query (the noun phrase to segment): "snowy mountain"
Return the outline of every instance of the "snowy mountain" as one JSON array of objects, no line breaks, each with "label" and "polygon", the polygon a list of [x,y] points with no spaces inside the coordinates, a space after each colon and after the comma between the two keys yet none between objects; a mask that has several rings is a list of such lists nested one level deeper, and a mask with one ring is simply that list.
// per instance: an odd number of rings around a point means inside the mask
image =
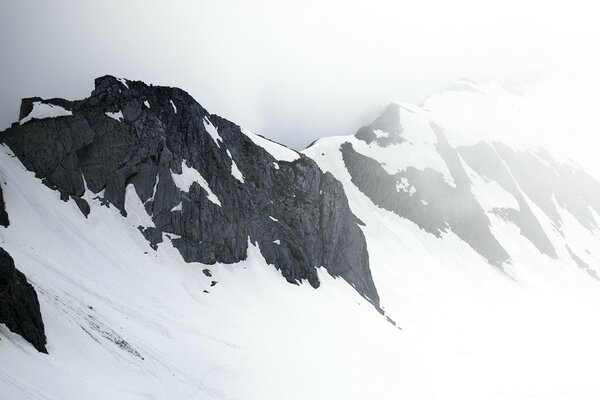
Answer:
[{"label": "snowy mountain", "polygon": [[377,398],[438,399],[537,398],[547,390],[585,393],[600,390],[592,367],[600,355],[600,327],[592,317],[600,304],[599,260],[600,184],[573,162],[556,158],[554,152],[532,147],[518,132],[548,127],[528,107],[524,95],[493,84],[463,82],[429,98],[422,106],[390,104],[376,120],[353,135],[322,138],[300,154],[209,113],[182,90],[106,76],[97,79],[91,96],[80,101],[23,99],[19,121],[0,135],[0,361],[0,398],[17,399],[141,398],[200,399],[290,399]]}]

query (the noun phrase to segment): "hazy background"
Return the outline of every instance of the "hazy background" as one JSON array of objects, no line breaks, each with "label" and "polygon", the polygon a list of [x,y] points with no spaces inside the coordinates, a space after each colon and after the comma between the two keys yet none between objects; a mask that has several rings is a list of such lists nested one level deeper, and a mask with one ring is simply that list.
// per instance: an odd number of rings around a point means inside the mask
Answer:
[{"label": "hazy background", "polygon": [[427,95],[442,89],[461,77],[526,82],[560,78],[565,89],[577,87],[580,92],[557,96],[558,100],[581,105],[586,92],[594,98],[599,65],[598,56],[600,31],[594,2],[577,2],[513,1],[355,1],[351,0],[303,1],[110,1],[72,0],[48,1],[0,0],[0,130],[17,119],[20,99],[29,96],[79,98],[89,95],[95,77],[107,74],[158,84],[182,87],[195,97],[204,107],[250,129],[295,148],[303,148],[319,136],[353,133],[390,101],[421,102]]}]

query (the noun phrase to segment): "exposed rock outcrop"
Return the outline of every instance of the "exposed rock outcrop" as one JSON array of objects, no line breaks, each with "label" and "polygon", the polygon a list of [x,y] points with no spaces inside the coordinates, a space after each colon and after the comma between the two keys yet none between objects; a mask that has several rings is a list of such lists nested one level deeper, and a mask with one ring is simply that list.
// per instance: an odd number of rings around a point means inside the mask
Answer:
[{"label": "exposed rock outcrop", "polygon": [[3,195],[1,183],[0,184],[0,226],[2,226],[6,227],[9,225],[9,221],[8,214],[7,214]]},{"label": "exposed rock outcrop", "polygon": [[40,352],[47,353],[46,346],[46,340],[39,302],[35,290],[27,281],[26,276],[16,269],[12,257],[2,248],[0,248],[0,323],[4,323],[11,331],[21,336],[35,347]]},{"label": "exposed rock outcrop", "polygon": [[[325,266],[330,274],[341,277],[379,308],[379,298],[371,276],[365,239],[348,205],[342,185],[329,173],[324,173],[309,158],[244,131],[237,125],[216,115],[210,114],[187,93],[177,88],[149,86],[143,83],[105,76],[95,80],[95,88],[90,97],[79,101],[27,99],[22,109],[22,121],[0,134],[0,142],[6,143],[24,164],[50,187],[59,191],[63,200],[73,199],[86,216],[91,210],[83,196],[87,189],[126,215],[126,196],[134,193],[142,202],[154,225],[139,228],[154,248],[163,240],[163,234],[170,234],[173,244],[187,262],[232,263],[246,259],[248,241],[258,244],[265,259],[277,268],[290,283],[306,280],[314,287],[320,286],[316,268]],[[36,103],[58,113],[35,119],[32,113]],[[294,157],[277,157],[277,151],[284,151]],[[130,184],[136,191],[126,190]]]}]

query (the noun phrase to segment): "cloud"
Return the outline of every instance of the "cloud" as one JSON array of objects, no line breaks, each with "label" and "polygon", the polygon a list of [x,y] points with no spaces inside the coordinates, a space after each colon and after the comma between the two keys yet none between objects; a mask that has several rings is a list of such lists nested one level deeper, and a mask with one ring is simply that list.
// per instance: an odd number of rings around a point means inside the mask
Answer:
[{"label": "cloud", "polygon": [[182,1],[163,2],[145,1],[37,1],[9,2],[3,0],[0,15],[0,47],[2,55],[0,126],[5,127],[16,119],[20,98],[30,96],[82,98],[91,92],[94,78],[107,73],[157,84],[178,86],[188,91],[209,110],[292,147],[302,148],[317,137],[352,133],[390,101],[421,102],[425,97],[461,78],[528,81],[546,75],[592,74],[599,65],[597,53],[599,32],[592,7],[574,1],[563,7],[540,1],[507,1],[494,4],[477,1],[328,1]]}]

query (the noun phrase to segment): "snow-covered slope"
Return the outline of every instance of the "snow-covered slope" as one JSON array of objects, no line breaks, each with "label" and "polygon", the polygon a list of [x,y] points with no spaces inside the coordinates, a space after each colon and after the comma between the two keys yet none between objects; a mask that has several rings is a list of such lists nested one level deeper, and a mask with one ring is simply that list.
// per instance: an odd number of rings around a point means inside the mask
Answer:
[{"label": "snow-covered slope", "polygon": [[356,135],[322,138],[303,152],[343,183],[352,210],[363,223],[374,279],[384,310],[404,329],[403,343],[413,333],[432,350],[420,354],[428,360],[428,376],[440,390],[432,397],[420,388],[410,398],[512,398],[525,399],[587,396],[600,390],[592,371],[600,351],[596,338],[600,328],[593,315],[600,302],[600,249],[599,214],[600,184],[571,161],[556,161],[546,150],[535,147],[509,130],[504,136],[510,145],[501,143],[502,129],[543,129],[546,123],[514,105],[527,102],[518,95],[491,84],[465,83],[429,98],[421,108],[408,104],[392,104],[370,125],[359,129]]},{"label": "snow-covered slope", "polygon": [[[39,353],[21,337],[0,323],[0,399],[445,399],[551,398],[558,393],[566,398],[584,398],[600,391],[595,365],[600,357],[600,325],[593,316],[600,305],[600,283],[595,277],[600,254],[597,182],[572,165],[552,161],[550,155],[492,142],[456,142],[441,116],[444,108],[392,105],[371,125],[360,129],[356,136],[324,138],[300,154],[261,137],[205,111],[174,88],[149,88],[141,83],[104,76],[90,100],[56,104],[72,113],[25,121],[6,134],[0,149],[0,182],[10,224],[0,228],[0,243],[36,290],[45,329],[47,354]],[[44,147],[46,136],[57,138],[58,147]],[[26,105],[21,120],[31,112]]]}]

